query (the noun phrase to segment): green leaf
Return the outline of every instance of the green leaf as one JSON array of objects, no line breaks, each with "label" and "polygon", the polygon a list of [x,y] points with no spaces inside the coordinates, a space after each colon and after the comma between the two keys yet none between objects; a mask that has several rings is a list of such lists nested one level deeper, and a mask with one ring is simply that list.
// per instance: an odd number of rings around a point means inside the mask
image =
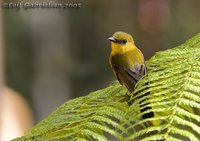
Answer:
[{"label": "green leaf", "polygon": [[[86,96],[71,100],[65,103],[46,118],[31,129],[25,136],[15,139],[15,141],[26,141],[35,140],[50,141],[57,140],[59,141],[78,140],[82,141],[91,140],[105,141],[112,140],[128,141],[137,140],[147,141],[152,140],[165,140],[169,141],[192,140],[200,140],[200,59],[200,34],[192,38],[185,43],[177,47],[163,51],[157,52],[151,59],[146,62],[148,73],[136,84],[135,91],[131,94],[127,94],[127,90],[116,81],[106,88],[91,93]],[[141,116],[151,112],[153,112],[155,116],[150,118],[142,119]],[[143,110],[141,113],[141,109],[147,109],[149,110]]]}]

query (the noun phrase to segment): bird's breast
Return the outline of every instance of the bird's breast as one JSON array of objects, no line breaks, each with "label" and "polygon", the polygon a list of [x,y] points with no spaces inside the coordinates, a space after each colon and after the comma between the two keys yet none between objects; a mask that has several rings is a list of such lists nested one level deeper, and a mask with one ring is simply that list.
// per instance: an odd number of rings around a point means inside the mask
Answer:
[{"label": "bird's breast", "polygon": [[136,60],[135,60],[133,56],[128,54],[128,51],[127,53],[116,55],[111,56],[110,58],[110,62],[112,66],[115,71],[124,71],[124,69],[128,68],[133,66]]}]

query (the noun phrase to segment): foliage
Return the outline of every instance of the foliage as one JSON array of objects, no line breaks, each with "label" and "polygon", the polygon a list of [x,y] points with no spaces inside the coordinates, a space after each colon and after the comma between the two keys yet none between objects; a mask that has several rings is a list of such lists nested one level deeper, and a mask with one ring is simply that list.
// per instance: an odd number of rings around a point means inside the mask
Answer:
[{"label": "foliage", "polygon": [[[141,79],[137,85],[135,90],[131,96],[128,95],[126,89],[115,82],[106,88],[91,93],[86,96],[74,99],[69,101],[64,104],[28,132],[27,136],[15,139],[16,141],[37,140],[57,140],[61,141],[68,140],[77,140],[81,141],[92,140],[106,141],[111,140],[120,140],[125,141],[140,140],[144,141],[151,140],[171,140],[176,141],[187,140],[198,141],[200,138],[200,85],[200,33],[185,43],[177,47],[165,51],[157,52],[150,60],[146,62],[148,70],[148,74]],[[150,112],[154,112],[155,116],[151,118],[142,119],[141,116]],[[153,108],[146,111],[140,112],[141,108],[145,108],[150,106]],[[146,95],[149,91],[150,95]],[[129,107],[129,103],[133,102]]]}]

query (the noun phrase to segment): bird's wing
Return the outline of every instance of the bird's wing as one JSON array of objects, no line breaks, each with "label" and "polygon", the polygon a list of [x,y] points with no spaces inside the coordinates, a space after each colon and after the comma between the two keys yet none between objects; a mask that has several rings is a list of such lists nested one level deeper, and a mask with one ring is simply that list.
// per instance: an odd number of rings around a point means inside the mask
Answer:
[{"label": "bird's wing", "polygon": [[145,64],[135,64],[133,67],[125,69],[125,72],[130,75],[130,77],[134,78],[136,81],[139,81],[142,76],[146,73],[146,68]]},{"label": "bird's wing", "polygon": [[124,70],[119,72],[119,73],[116,74],[118,79],[120,82],[121,83],[125,85],[130,92],[133,92],[135,85],[146,72],[146,66],[143,64],[135,64],[133,67],[124,69]]}]

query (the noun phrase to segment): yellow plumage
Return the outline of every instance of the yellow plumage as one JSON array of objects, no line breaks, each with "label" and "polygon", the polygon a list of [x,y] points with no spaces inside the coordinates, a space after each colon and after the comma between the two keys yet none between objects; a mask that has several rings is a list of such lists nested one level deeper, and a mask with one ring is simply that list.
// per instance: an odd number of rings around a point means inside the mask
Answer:
[{"label": "yellow plumage", "polygon": [[124,32],[118,31],[120,32],[117,32],[113,35],[114,36],[109,38],[111,42],[111,48],[110,63],[118,79],[121,84],[126,86],[129,90],[131,93],[134,89],[134,87],[137,82],[145,73],[144,59],[143,55],[139,49],[135,46],[132,36]]},{"label": "yellow plumage", "polygon": [[[120,84],[124,85],[130,92],[133,92],[134,90],[135,85],[146,72],[146,68],[144,62],[144,58],[142,52],[135,46],[134,41],[131,35],[124,32],[118,31],[119,32],[115,32],[113,36],[108,39],[111,41],[111,49],[110,60],[109,60],[112,67],[118,80],[119,80]],[[143,118],[152,117],[153,115],[152,111],[151,113],[143,115]],[[148,107],[143,110],[140,111],[142,111],[146,110],[151,108],[152,107]]]}]

